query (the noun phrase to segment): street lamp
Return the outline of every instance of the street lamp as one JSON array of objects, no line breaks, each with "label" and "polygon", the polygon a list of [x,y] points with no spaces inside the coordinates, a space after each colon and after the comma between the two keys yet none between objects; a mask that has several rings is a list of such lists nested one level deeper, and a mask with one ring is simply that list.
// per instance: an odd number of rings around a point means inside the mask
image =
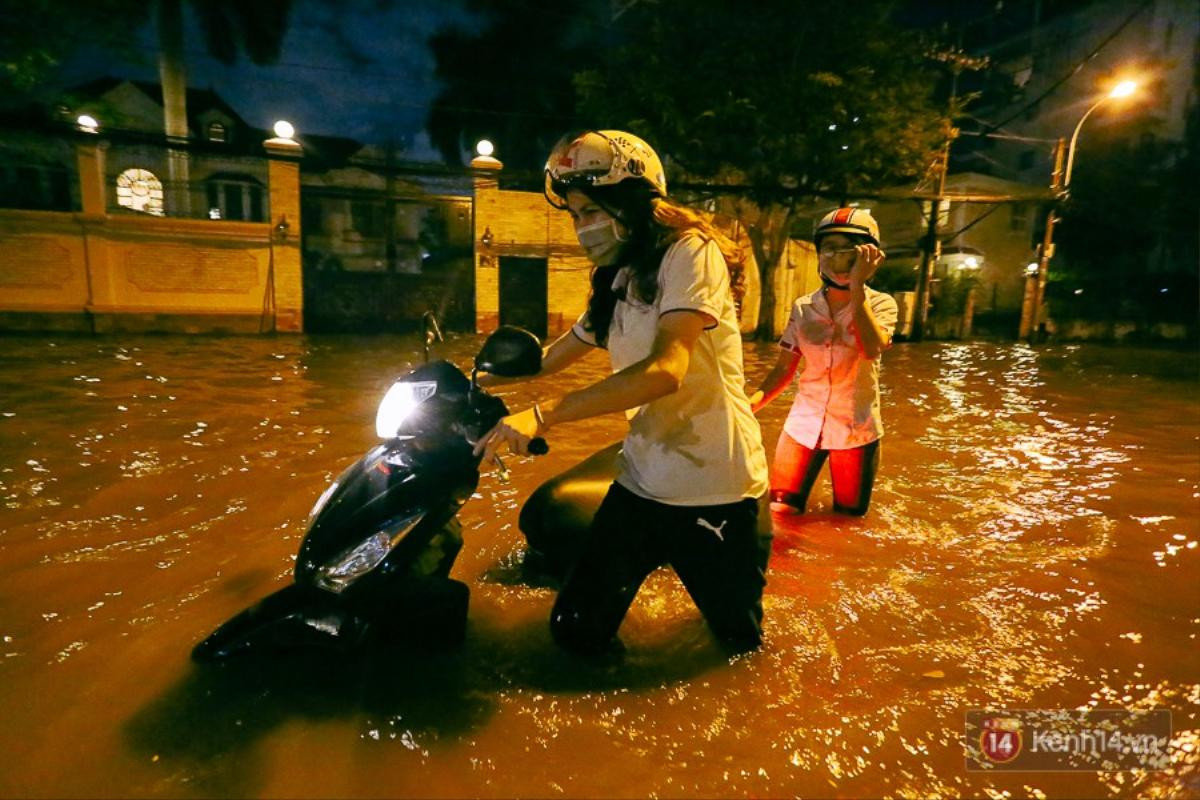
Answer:
[{"label": "street lamp", "polygon": [[[1022,307],[1019,336],[1034,341],[1041,327],[1049,262],[1053,252],[1053,235],[1057,210],[1053,204],[1047,214],[1046,224],[1036,264],[1030,264],[1026,271],[1027,277],[1025,296]],[[1066,167],[1060,175],[1063,156],[1063,140],[1059,139],[1055,149],[1055,159],[1054,174],[1051,189],[1056,199],[1060,200],[1068,193],[1073,167],[1076,146],[1083,124],[1094,111],[1107,101],[1129,97],[1137,90],[1138,84],[1132,80],[1125,80],[1118,83],[1105,95],[1092,104],[1082,116],[1074,129],[1066,157]]]},{"label": "street lamp", "polygon": [[1117,83],[1108,94],[1102,97],[1089,108],[1080,119],[1075,128],[1069,144],[1067,162],[1064,178],[1063,188],[1064,192],[1068,189],[1072,174],[1075,151],[1078,138],[1082,127],[1087,118],[1098,108],[1107,101],[1113,99],[1120,99],[1128,97],[1134,93],[1138,87],[1136,81],[1126,80]]}]

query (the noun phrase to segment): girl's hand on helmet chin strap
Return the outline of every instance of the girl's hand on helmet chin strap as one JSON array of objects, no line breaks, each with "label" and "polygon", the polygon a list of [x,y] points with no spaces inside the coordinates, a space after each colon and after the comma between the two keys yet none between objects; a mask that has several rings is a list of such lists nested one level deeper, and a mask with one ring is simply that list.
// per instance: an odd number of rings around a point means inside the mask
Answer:
[{"label": "girl's hand on helmet chin strap", "polygon": [[850,274],[850,286],[863,286],[876,272],[886,257],[886,253],[874,245],[870,243],[856,246],[857,255]]}]

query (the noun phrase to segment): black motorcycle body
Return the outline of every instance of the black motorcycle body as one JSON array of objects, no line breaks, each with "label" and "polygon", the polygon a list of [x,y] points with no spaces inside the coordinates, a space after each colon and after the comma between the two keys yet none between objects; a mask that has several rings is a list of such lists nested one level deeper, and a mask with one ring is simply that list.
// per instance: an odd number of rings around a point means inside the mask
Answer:
[{"label": "black motorcycle body", "polygon": [[[347,469],[326,489],[312,510],[294,570],[294,582],[233,617],[193,649],[192,659],[201,662],[219,661],[238,654],[297,648],[353,649],[372,636],[454,642],[463,638],[470,590],[448,576],[463,542],[456,514],[478,487],[480,458],[473,453],[474,443],[508,413],[505,403],[484,391],[450,362],[438,361],[423,365],[395,383],[382,404],[377,425],[384,440]],[[540,369],[541,347],[535,336],[519,329],[501,328],[487,340],[475,361],[476,369],[503,376],[533,375]],[[385,418],[389,402],[404,413]]]}]

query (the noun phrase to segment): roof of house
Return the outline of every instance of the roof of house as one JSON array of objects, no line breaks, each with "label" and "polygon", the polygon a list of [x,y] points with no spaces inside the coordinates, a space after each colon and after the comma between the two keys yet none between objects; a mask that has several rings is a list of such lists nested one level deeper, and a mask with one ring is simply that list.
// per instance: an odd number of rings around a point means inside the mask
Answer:
[{"label": "roof of house", "polygon": [[[241,129],[245,135],[233,137],[236,149],[251,148],[251,152],[256,152],[259,144],[274,135],[270,132],[250,125],[214,90],[188,87],[186,96],[187,114],[190,127],[198,132],[201,128],[199,118],[209,111],[216,110],[231,119],[235,127]],[[295,137],[304,146],[304,159],[326,166],[343,164],[363,147],[362,143],[347,137],[305,133],[300,133]],[[160,107],[164,104],[161,84],[145,81],[129,80],[110,76],[97,79],[72,87],[66,94],[82,98],[98,98],[125,83],[134,86]]]},{"label": "roof of house", "polygon": [[[203,89],[188,87],[186,95],[186,100],[189,122],[195,124],[199,115],[211,110],[217,110],[230,118],[239,126],[251,128],[241,116],[212,89]],[[99,97],[126,82],[136,87],[159,106],[163,106],[163,94],[161,84],[145,81],[140,81],[111,77],[103,77],[71,88],[68,93],[94,97]]]}]

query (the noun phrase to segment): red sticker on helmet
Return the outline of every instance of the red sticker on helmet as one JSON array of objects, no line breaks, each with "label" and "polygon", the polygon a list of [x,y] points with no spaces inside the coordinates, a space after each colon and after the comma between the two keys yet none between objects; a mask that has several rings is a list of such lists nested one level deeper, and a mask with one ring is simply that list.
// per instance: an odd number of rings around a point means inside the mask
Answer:
[{"label": "red sticker on helmet", "polygon": [[838,225],[847,224],[850,220],[855,210],[852,208],[844,208],[838,210],[835,214],[830,224],[834,224]]}]

